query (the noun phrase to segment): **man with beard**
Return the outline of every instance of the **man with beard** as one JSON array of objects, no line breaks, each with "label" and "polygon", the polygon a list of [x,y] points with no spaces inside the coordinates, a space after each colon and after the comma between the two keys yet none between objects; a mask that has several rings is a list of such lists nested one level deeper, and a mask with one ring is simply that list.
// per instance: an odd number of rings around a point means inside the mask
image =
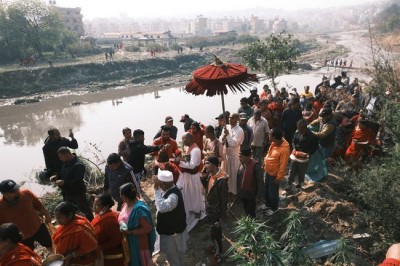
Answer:
[{"label": "man with beard", "polygon": [[35,240],[43,246],[50,250],[51,250],[52,246],[51,238],[46,226],[42,221],[43,217],[44,217],[46,223],[51,223],[51,217],[37,196],[33,194],[30,190],[24,189],[20,189],[20,185],[16,184],[16,182],[12,180],[3,180],[0,184],[0,191],[3,196],[0,200],[0,224],[9,223],[15,223],[23,234],[23,239],[21,243],[29,247],[33,250]]}]

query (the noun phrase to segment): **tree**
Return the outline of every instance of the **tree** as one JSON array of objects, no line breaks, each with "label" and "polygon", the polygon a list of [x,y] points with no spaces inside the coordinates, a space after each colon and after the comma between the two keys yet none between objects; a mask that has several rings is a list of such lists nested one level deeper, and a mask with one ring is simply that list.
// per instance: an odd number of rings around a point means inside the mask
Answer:
[{"label": "tree", "polygon": [[299,54],[291,35],[283,32],[276,34],[271,34],[263,41],[257,41],[242,49],[239,54],[250,67],[255,70],[264,72],[268,77],[272,79],[273,88],[277,89],[275,80],[279,75],[287,72],[295,68],[296,64],[295,61]]},{"label": "tree", "polygon": [[[1,4],[0,15],[0,47],[5,46],[18,52],[20,55],[36,53],[40,56],[46,51],[54,51],[57,49],[64,50],[65,46],[71,43],[71,34],[60,19],[58,11],[54,7],[50,7],[40,0],[18,0],[7,4]],[[75,36],[75,42],[78,40]]]}]

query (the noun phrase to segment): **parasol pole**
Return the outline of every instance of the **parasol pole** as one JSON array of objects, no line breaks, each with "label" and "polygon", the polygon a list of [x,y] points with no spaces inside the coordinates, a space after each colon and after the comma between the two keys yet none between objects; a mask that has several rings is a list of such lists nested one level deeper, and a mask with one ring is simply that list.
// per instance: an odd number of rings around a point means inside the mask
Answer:
[{"label": "parasol pole", "polygon": [[222,91],[221,95],[222,107],[224,117],[225,115],[225,105],[224,98],[224,94]]},{"label": "parasol pole", "polygon": [[225,123],[225,124],[229,124],[228,123],[225,113],[225,106],[224,95],[224,91],[222,91],[221,94],[222,109],[223,111],[222,113],[224,117]]}]

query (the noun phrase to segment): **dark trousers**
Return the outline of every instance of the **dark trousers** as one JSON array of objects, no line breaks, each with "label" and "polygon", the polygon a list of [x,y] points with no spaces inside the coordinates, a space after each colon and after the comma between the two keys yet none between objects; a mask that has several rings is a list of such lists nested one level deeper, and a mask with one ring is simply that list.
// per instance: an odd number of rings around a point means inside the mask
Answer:
[{"label": "dark trousers", "polygon": [[270,208],[274,211],[278,210],[279,204],[279,184],[274,184],[275,177],[271,176],[266,173],[265,176],[265,202],[266,206]]},{"label": "dark trousers", "polygon": [[49,232],[45,224],[43,223],[42,223],[39,228],[37,232],[31,237],[27,239],[22,240],[21,243],[27,246],[33,250],[34,250],[34,242],[36,241],[41,245],[44,247],[49,248],[53,247],[52,246],[52,240]]},{"label": "dark trousers", "polygon": [[303,163],[302,163],[292,160],[290,165],[289,174],[289,187],[294,181],[296,176],[298,176],[298,183],[301,184],[303,183],[305,178],[305,174],[309,164],[309,162]]},{"label": "dark trousers", "polygon": [[255,214],[256,208],[256,202],[255,198],[249,199],[241,198],[244,208],[246,215],[252,217],[250,218],[255,218],[256,216],[256,212]]},{"label": "dark trousers", "polygon": [[[220,222],[215,219],[209,217],[208,220],[210,226],[209,228],[210,232],[210,236],[215,248],[215,244],[214,243],[216,242],[218,246],[218,252],[221,253],[222,253],[222,247],[223,249],[222,242],[222,226]],[[218,225],[216,225],[216,222],[218,222]]]},{"label": "dark trousers", "polygon": [[94,217],[85,193],[81,194],[71,195],[63,195],[64,201],[67,201],[75,204],[78,208],[85,216],[89,221],[92,221]]}]

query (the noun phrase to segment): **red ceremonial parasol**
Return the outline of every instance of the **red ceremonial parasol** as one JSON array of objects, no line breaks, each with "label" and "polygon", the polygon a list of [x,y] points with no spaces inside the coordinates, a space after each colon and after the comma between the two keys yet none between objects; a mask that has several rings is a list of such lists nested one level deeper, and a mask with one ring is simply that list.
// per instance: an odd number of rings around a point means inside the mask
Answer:
[{"label": "red ceremonial parasol", "polygon": [[191,82],[186,85],[185,90],[189,93],[196,95],[201,95],[206,92],[206,96],[213,96],[217,94],[221,94],[223,113],[225,113],[224,94],[228,93],[228,88],[233,92],[241,92],[245,91],[246,87],[258,82],[257,74],[249,74],[246,67],[239,64],[228,63],[224,63],[214,55],[215,58],[215,62],[209,65],[204,66],[197,69],[193,72],[193,78]]}]

